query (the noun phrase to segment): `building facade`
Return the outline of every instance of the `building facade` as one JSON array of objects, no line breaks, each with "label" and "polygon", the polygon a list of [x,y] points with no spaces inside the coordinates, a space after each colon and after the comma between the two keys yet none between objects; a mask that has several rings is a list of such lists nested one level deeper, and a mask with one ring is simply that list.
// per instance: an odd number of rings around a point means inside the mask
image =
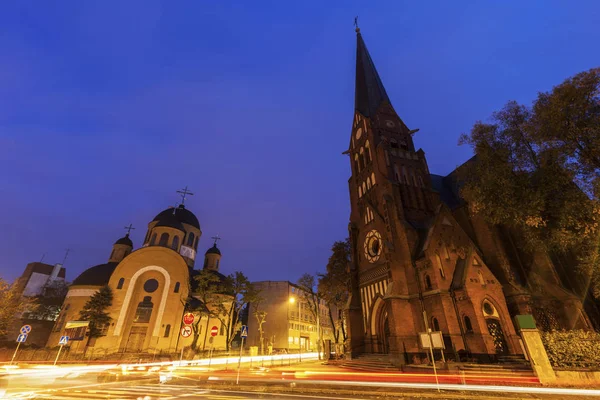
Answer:
[{"label": "building facade", "polygon": [[[311,310],[311,301],[308,294],[298,286],[288,281],[261,281],[252,283],[261,293],[263,300],[258,304],[250,304],[248,315],[248,334],[247,343],[251,346],[258,346],[260,352],[260,340],[259,325],[256,315],[256,311],[266,312],[265,322],[262,324],[265,353],[270,347],[277,352],[301,352],[317,351],[318,336],[316,315]],[[321,336],[323,340],[333,340],[333,333],[328,308],[322,299],[319,304],[319,325],[321,329]]]},{"label": "building facade", "polygon": [[516,260],[514,244],[499,235],[500,231],[469,215],[466,204],[459,198],[455,172],[446,177],[430,174],[424,150],[415,148],[413,136],[418,130],[408,129],[393,107],[358,28],[357,30],[355,105],[349,147],[345,153],[350,156],[351,172],[349,183],[351,209],[349,229],[352,252],[351,274],[352,288],[348,311],[350,353],[389,353],[393,362],[401,364],[421,359],[425,353],[418,340],[418,332],[425,332],[427,327],[442,332],[447,355],[465,354],[485,361],[496,360],[499,356],[522,354],[523,350],[512,323],[512,316],[519,314],[535,314],[534,309],[541,304],[553,304],[552,311],[557,326],[590,328],[591,324],[580,298],[565,288],[550,257],[544,254],[536,254],[528,258],[527,277],[513,272],[523,269]]},{"label": "building facade", "polygon": [[[190,346],[195,338],[200,349],[211,346],[215,349],[225,349],[225,333],[218,318],[202,317],[196,312],[197,335],[184,337],[180,334],[183,314],[189,309],[190,303],[196,303],[193,309],[201,309],[201,303],[194,292],[196,285],[194,277],[201,272],[195,268],[197,247],[202,233],[197,217],[182,205],[175,208],[171,207],[158,214],[148,225],[147,233],[142,246],[135,250],[128,234],[114,244],[107,263],[91,267],[78,276],[70,286],[59,316],[46,346],[51,347],[58,345],[59,339],[64,333],[67,321],[80,321],[80,312],[91,297],[106,284],[113,292],[112,306],[107,310],[111,318],[110,324],[102,328],[103,336],[72,347],[77,351],[83,351],[86,346],[93,347],[95,353],[164,351],[176,352],[183,347]],[[215,243],[205,254],[203,268],[221,279],[226,278],[218,271],[222,254]],[[217,326],[220,334],[207,341],[207,332],[213,326]],[[225,294],[222,301],[230,301]]]}]

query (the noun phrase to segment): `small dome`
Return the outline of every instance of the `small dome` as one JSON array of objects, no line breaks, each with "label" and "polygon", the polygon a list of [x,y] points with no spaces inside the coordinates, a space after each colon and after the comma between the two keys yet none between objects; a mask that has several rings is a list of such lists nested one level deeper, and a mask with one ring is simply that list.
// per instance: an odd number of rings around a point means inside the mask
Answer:
[{"label": "small dome", "polygon": [[169,227],[177,229],[185,233],[185,229],[182,223],[172,214],[172,209],[171,212],[163,215],[158,214],[160,218],[156,219],[158,222],[155,226],[156,227]]},{"label": "small dome", "polygon": [[198,220],[196,216],[190,211],[186,209],[184,205],[180,205],[176,208],[171,207],[163,211],[156,216],[152,221],[158,221],[162,219],[166,215],[170,215],[175,217],[180,223],[184,223],[192,226],[200,230],[200,225]]},{"label": "small dome", "polygon": [[102,286],[107,284],[118,263],[114,262],[109,262],[109,263],[97,265],[89,268],[82,273],[73,281],[72,286],[79,285],[85,285]]},{"label": "small dome", "polygon": [[126,234],[125,236],[119,239],[115,242],[115,245],[119,244],[120,245],[126,245],[132,247],[133,247],[133,244],[130,238],[129,239],[129,234]]},{"label": "small dome", "polygon": [[213,246],[206,251],[205,255],[208,254],[216,254],[221,255],[221,253],[219,249],[217,247],[216,242]]}]

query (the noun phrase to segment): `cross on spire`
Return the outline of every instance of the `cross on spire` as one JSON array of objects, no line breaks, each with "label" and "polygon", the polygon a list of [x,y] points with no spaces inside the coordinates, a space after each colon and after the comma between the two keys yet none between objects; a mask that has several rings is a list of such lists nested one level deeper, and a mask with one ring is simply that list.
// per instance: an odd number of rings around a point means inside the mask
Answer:
[{"label": "cross on spire", "polygon": [[354,19],[354,24],[355,28],[359,29],[358,28],[358,17],[357,15]]},{"label": "cross on spire", "polygon": [[131,223],[130,224],[130,225],[123,228],[127,230],[127,235],[129,235],[132,229],[133,231],[135,228],[134,229]]},{"label": "cross on spire", "polygon": [[218,234],[215,236],[211,237],[211,239],[214,239],[214,243],[215,247],[217,245],[217,241],[220,240],[221,240],[221,239]]},{"label": "cross on spire", "polygon": [[184,189],[176,191],[178,192],[176,193],[180,193],[182,197],[182,200],[181,205],[183,206],[187,195],[194,195],[193,193],[189,191],[187,185],[186,186]]},{"label": "cross on spire", "polygon": [[66,251],[62,264],[63,266],[65,262],[70,251],[69,247],[68,249],[67,247]]}]

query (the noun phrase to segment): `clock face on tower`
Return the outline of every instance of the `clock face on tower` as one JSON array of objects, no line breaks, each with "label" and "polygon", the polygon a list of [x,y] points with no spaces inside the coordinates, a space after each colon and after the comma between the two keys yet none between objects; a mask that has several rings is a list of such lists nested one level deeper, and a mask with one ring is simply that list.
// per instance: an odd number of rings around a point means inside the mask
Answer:
[{"label": "clock face on tower", "polygon": [[395,123],[394,122],[390,120],[386,120],[386,126],[389,128],[393,128],[395,127]]},{"label": "clock face on tower", "polygon": [[382,251],[382,242],[380,233],[375,230],[371,230],[371,231],[367,233],[365,240],[364,245],[365,256],[369,262],[374,263],[379,259]]}]

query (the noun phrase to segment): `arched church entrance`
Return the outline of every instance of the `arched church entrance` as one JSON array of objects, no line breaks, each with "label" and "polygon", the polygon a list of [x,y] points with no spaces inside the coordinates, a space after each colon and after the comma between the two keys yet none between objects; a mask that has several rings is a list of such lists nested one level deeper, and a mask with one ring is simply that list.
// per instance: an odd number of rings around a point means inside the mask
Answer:
[{"label": "arched church entrance", "polygon": [[387,306],[385,302],[382,298],[378,298],[374,306],[373,318],[371,323],[373,341],[372,352],[375,353],[385,354],[389,353],[389,342],[390,330]]},{"label": "arched church entrance", "polygon": [[500,323],[500,319],[499,314],[495,306],[488,300],[484,300],[482,308],[489,334],[491,335],[494,345],[496,354],[503,355],[508,354],[508,348],[502,328]]}]

